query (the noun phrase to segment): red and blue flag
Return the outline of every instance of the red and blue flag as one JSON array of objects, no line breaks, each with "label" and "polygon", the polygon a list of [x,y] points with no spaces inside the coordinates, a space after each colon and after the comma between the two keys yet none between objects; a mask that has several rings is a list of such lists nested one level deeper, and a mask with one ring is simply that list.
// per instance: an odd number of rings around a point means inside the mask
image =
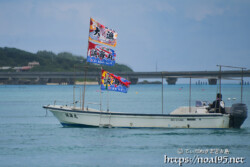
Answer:
[{"label": "red and blue flag", "polygon": [[116,46],[117,42],[117,32],[113,31],[115,30],[110,29],[96,21],[92,18],[90,18],[90,23],[89,36],[89,40],[103,44],[108,45],[114,47]]},{"label": "red and blue flag", "polygon": [[121,77],[108,72],[109,71],[102,70],[101,86],[101,90],[117,91],[120,92],[127,93],[129,86],[131,83],[130,81],[126,80],[127,79]]},{"label": "red and blue flag", "polygon": [[115,51],[109,48],[101,46],[102,45],[95,44],[89,41],[89,44],[87,58],[87,62],[99,64],[111,66],[115,65],[115,61],[116,55]]}]

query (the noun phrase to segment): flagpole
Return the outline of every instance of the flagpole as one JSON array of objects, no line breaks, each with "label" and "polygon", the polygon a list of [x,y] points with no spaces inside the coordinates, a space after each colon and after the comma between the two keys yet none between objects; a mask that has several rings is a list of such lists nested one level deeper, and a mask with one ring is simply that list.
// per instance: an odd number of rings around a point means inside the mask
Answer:
[{"label": "flagpole", "polygon": [[191,113],[191,78],[190,76],[189,85],[189,113]]},{"label": "flagpole", "polygon": [[[82,98],[83,102],[82,100],[82,110],[84,111],[85,97],[86,83],[87,68],[87,64],[88,52],[89,44],[89,40],[88,41],[87,52],[87,56],[85,64],[86,67],[84,71],[84,76],[85,74],[84,81],[84,86]],[[88,34],[88,39],[89,39],[89,35]],[[91,17],[90,20],[91,22]]]},{"label": "flagpole", "polygon": [[164,107],[163,104],[163,94],[164,96],[163,91],[164,88],[163,83],[163,73],[162,76],[162,115],[164,110],[163,107]]},{"label": "flagpole", "polygon": [[109,112],[109,90],[107,90],[107,112]]},{"label": "flagpole", "polygon": [[102,82],[102,72],[103,68],[101,66],[101,73],[100,77],[101,75],[100,82],[101,82],[100,85],[100,111],[102,111],[102,88],[101,90]]},{"label": "flagpole", "polygon": [[[108,82],[106,80],[106,84],[107,98],[107,113],[109,110],[109,95]],[[108,75],[108,78],[110,78],[110,75]],[[106,74],[107,76],[107,73]]]},{"label": "flagpole", "polygon": [[[106,80],[106,84],[107,96],[107,113],[109,110],[109,93],[108,84]],[[110,77],[109,74],[108,76]]]},{"label": "flagpole", "polygon": [[[83,95],[82,109],[84,111],[85,95],[86,85],[86,80],[87,66],[84,73],[84,86],[83,93],[82,97]],[[87,62],[86,63],[87,65]]]},{"label": "flagpole", "polygon": [[[90,17],[90,26],[88,38],[88,42],[87,55],[86,63],[87,65],[88,53],[90,47],[92,50],[92,43],[89,43],[93,41],[102,44],[114,47],[116,46],[116,43],[117,33],[113,30],[106,27],[105,28],[105,33],[108,28],[108,32],[106,35],[102,33],[104,29],[104,26]],[[82,108],[84,110],[85,95],[86,83],[87,68],[85,71],[85,76],[84,87],[82,96],[83,98],[82,103],[83,101]],[[101,83],[100,90],[100,111],[102,111],[102,85]],[[109,92],[107,92],[108,99],[107,104],[107,109],[109,112]],[[90,61],[88,62],[93,63],[102,64],[102,62],[94,62]],[[111,49],[113,51],[109,53],[109,54],[113,53],[112,54],[113,57],[115,52]],[[99,50],[95,51],[97,50],[94,51],[99,52],[98,57],[99,57],[101,53]],[[109,39],[108,42],[102,39],[102,38]],[[108,64],[103,62],[104,65],[111,65],[109,64]],[[97,44],[93,47],[96,49]],[[101,56],[103,57],[103,50]],[[93,53],[96,55],[97,57],[97,53]],[[110,51],[108,47],[107,49]],[[101,77],[101,81],[102,83],[102,79]],[[114,63],[114,61],[111,62]],[[96,60],[95,57],[94,59]],[[105,58],[105,55],[104,56]],[[102,67],[101,68],[102,70]]]}]

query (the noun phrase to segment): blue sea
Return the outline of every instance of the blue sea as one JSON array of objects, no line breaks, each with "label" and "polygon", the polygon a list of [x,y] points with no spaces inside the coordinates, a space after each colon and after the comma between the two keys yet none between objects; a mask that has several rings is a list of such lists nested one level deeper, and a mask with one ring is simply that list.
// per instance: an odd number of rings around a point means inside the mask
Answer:
[{"label": "blue sea", "polygon": [[[73,101],[73,85],[63,85],[50,86],[44,85],[0,85],[0,166],[7,167],[77,167],[88,166],[92,167],[99,166],[115,167],[120,166],[180,166],[205,166],[209,167],[220,166],[250,166],[250,118],[246,119],[241,129],[227,129],[223,130],[209,129],[151,129],[101,128],[63,128],[56,118],[49,112],[42,108],[43,105],[54,104],[56,99],[56,104],[65,104],[72,105]],[[128,93],[112,92],[100,92],[100,86],[86,86],[86,105],[93,108],[99,109],[99,106],[92,105],[87,103],[92,102],[102,102],[102,110],[106,110],[123,112],[138,113],[162,113],[162,102],[161,85],[132,85],[129,89]],[[164,105],[163,109],[164,113],[168,113],[180,106],[189,106],[189,85],[183,84],[176,85],[164,85]],[[209,85],[192,85],[191,100],[193,106],[196,100],[213,101],[218,90],[217,86]],[[223,99],[225,102],[226,106],[240,102],[240,85],[231,85],[223,84],[222,89]],[[164,163],[167,157],[172,159],[203,157],[204,159],[198,163],[184,163],[180,164],[173,161]],[[245,85],[243,93],[243,101],[250,109],[250,85]],[[75,91],[76,100],[80,101],[82,87],[78,87]],[[225,164],[220,163],[219,158],[223,158]],[[217,159],[217,161],[207,161],[213,158]],[[234,163],[242,158],[244,163],[239,161]],[[227,160],[231,157],[230,165]]]}]

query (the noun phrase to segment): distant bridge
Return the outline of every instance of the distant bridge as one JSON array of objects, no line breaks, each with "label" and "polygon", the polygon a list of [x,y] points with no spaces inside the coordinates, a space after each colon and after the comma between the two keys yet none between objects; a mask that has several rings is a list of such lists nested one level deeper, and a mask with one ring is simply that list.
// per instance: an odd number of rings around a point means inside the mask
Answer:
[{"label": "distant bridge", "polygon": [[[156,79],[162,78],[167,80],[168,84],[174,84],[176,83],[178,78],[204,78],[208,79],[209,84],[215,84],[217,83],[217,79],[221,76],[223,78],[230,78],[241,77],[243,73],[243,77],[250,77],[250,70],[244,70],[243,72],[239,70],[236,71],[220,71],[222,72],[216,71],[177,71],[171,72],[167,71],[157,72],[116,72],[115,74],[123,77],[128,79],[133,83],[131,84],[135,84],[137,83],[139,78]],[[0,82],[5,80],[13,81],[21,79],[33,79],[37,81],[37,82],[40,81],[49,82],[49,79],[65,79],[65,82],[72,83],[75,79],[80,78],[84,78],[85,74],[85,72],[0,72]],[[87,72],[86,77],[90,79],[94,79],[99,82],[101,73],[99,72]]]}]

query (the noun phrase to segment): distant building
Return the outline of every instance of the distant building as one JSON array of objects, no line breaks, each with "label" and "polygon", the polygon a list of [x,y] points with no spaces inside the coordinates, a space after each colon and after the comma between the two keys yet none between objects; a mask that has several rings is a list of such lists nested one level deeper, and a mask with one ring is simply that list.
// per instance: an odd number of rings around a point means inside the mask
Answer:
[{"label": "distant building", "polygon": [[39,62],[33,61],[34,62],[29,62],[28,65],[29,66],[31,67],[38,66],[41,64]]},{"label": "distant building", "polygon": [[0,67],[1,70],[8,70],[12,68],[8,66],[7,66],[3,67]]},{"label": "distant building", "polygon": [[16,67],[12,68],[17,71],[15,72],[17,72],[21,71],[22,67]]},{"label": "distant building", "polygon": [[23,68],[21,67],[15,67],[12,69],[17,70],[21,70]]},{"label": "distant building", "polygon": [[20,70],[25,71],[29,70],[33,67],[29,66],[24,66],[20,68],[22,69]]},{"label": "distant building", "polygon": [[16,67],[12,68],[17,71],[15,72],[26,71],[27,71],[31,69],[33,67],[27,66],[24,66],[20,67]]}]

